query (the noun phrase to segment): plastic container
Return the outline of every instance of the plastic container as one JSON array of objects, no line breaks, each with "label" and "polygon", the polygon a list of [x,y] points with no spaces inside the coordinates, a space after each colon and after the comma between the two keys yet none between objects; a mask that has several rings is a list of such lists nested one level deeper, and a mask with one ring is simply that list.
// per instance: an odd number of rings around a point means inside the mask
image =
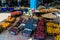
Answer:
[{"label": "plastic container", "polygon": [[34,33],[34,39],[37,40],[44,40],[45,38],[45,31],[44,20],[39,20],[37,26],[36,31]]},{"label": "plastic container", "polygon": [[32,29],[34,31],[36,27],[33,25],[33,19],[29,19],[25,24],[25,28]]},{"label": "plastic container", "polygon": [[1,8],[2,11],[7,11],[7,8],[3,8],[5,7]]},{"label": "plastic container", "polygon": [[14,8],[10,8],[12,7],[8,8],[8,11],[14,11]]},{"label": "plastic container", "polygon": [[28,37],[30,37],[32,32],[32,30],[27,28],[26,27],[23,31],[23,36]]},{"label": "plastic container", "polygon": [[19,31],[17,27],[14,27],[10,29],[9,32],[9,33],[13,35],[17,35]]},{"label": "plastic container", "polygon": [[34,34],[34,39],[38,39],[42,40],[46,37],[45,36],[44,32],[36,31]]}]

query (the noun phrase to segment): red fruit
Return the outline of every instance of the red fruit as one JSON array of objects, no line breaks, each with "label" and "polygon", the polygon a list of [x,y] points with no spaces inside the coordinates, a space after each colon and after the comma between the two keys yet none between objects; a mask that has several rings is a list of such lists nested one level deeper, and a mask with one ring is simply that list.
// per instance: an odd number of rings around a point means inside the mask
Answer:
[{"label": "red fruit", "polygon": [[34,34],[34,36],[37,36],[39,33],[39,31],[35,31]]},{"label": "red fruit", "polygon": [[36,37],[42,39],[46,36],[45,35],[43,32],[39,32],[35,33],[34,37]]},{"label": "red fruit", "polygon": [[44,20],[39,20],[39,22],[44,22]]},{"label": "red fruit", "polygon": [[44,24],[44,20],[39,20],[38,24]]},{"label": "red fruit", "polygon": [[38,26],[39,25],[43,25],[45,23],[43,22],[39,22]]},{"label": "red fruit", "polygon": [[40,26],[36,28],[38,29],[36,30],[43,31],[44,31],[44,26]]},{"label": "red fruit", "polygon": [[11,12],[11,15],[16,15],[16,12]]},{"label": "red fruit", "polygon": [[40,32],[39,37],[40,38],[42,38],[42,40],[45,36],[43,32]]},{"label": "red fruit", "polygon": [[21,14],[21,11],[17,11],[16,13],[17,15]]}]

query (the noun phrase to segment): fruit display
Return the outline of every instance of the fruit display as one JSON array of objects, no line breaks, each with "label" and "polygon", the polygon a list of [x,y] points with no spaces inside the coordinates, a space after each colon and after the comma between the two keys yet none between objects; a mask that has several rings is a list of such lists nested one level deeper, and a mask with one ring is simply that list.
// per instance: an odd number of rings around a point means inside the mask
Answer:
[{"label": "fruit display", "polygon": [[55,8],[50,8],[49,7],[48,12],[58,12],[59,10]]},{"label": "fruit display", "polygon": [[[14,34],[12,35],[17,35],[19,30],[19,28],[18,28],[22,22],[22,19],[19,19],[19,20],[15,26],[9,29],[9,33]],[[18,31],[17,32],[17,30],[18,30]]]},{"label": "fruit display", "polygon": [[51,13],[49,13],[47,14],[40,15],[45,18],[52,19],[56,18],[56,16]]},{"label": "fruit display", "polygon": [[[7,17],[7,18],[5,19],[6,21],[4,21],[0,23],[0,34],[1,32],[8,28],[8,30],[10,34],[15,35],[19,34],[21,32],[23,36],[29,38],[29,37],[32,37],[33,38],[33,40],[60,40],[60,24],[58,22],[55,22],[55,19],[54,18],[56,18],[56,16],[52,14],[52,12],[58,12],[58,9],[55,8],[49,8],[49,9],[47,9],[45,7],[42,6],[42,7],[39,7],[38,10],[32,10],[32,12],[31,12],[31,10],[28,9],[28,8],[21,8],[21,10],[19,9],[19,11],[17,11],[17,10],[13,11],[14,10],[14,8],[7,8],[7,10],[12,11],[10,16]],[[33,14],[30,16],[28,15],[28,11]],[[48,18],[50,19],[51,18],[51,19],[54,19],[54,20],[46,20]],[[35,12],[35,11],[39,11],[39,12]],[[24,14],[23,12],[25,12]],[[22,13],[23,13],[23,16]],[[10,26],[12,26],[10,27]],[[21,12],[22,11],[22,12]],[[47,13],[47,14],[46,14]],[[19,36],[20,36],[20,35]],[[9,38],[10,38],[10,37]]]},{"label": "fruit display", "polygon": [[60,34],[60,29],[59,24],[51,22],[47,22],[46,24],[47,28],[47,33],[54,34]]},{"label": "fruit display", "polygon": [[23,30],[25,25],[24,26],[25,22],[25,18],[24,21],[21,17],[18,22],[17,22],[15,26],[9,29],[9,33],[13,35],[17,35],[19,32]]},{"label": "fruit display", "polygon": [[53,33],[53,28],[49,27],[47,27],[47,32],[49,33]]},{"label": "fruit display", "polygon": [[46,24],[48,27],[58,27],[59,25],[57,23],[49,22]]},{"label": "fruit display", "polygon": [[39,12],[46,13],[56,12],[60,11],[57,9],[52,7],[48,9],[47,9],[44,7],[40,7],[38,8]]},{"label": "fruit display", "polygon": [[10,16],[9,15],[6,19],[6,21],[10,22],[14,22],[15,20],[15,18]]},{"label": "fruit display", "polygon": [[41,11],[39,12],[47,13],[48,9],[42,9],[38,11]]},{"label": "fruit display", "polygon": [[21,14],[21,11],[13,11],[15,12],[11,12],[11,16],[16,16]]},{"label": "fruit display", "polygon": [[55,38],[55,40],[60,40],[60,35],[57,35]]},{"label": "fruit display", "polygon": [[34,34],[34,39],[39,40],[37,39],[44,40],[45,37],[44,32],[42,32],[36,31]]},{"label": "fruit display", "polygon": [[5,29],[10,26],[10,23],[8,22],[2,22],[0,25],[3,29]]},{"label": "fruit display", "polygon": [[34,39],[40,40],[44,40],[45,36],[44,29],[45,31],[44,20],[39,20],[38,23],[36,30],[34,33]]}]

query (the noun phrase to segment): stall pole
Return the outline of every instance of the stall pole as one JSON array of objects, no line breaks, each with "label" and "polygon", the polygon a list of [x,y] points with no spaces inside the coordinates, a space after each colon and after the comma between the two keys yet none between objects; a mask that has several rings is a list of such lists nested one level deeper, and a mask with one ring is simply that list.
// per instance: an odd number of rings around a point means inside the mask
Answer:
[{"label": "stall pole", "polygon": [[37,6],[38,0],[30,0],[30,9],[37,9],[37,8],[38,4]]}]

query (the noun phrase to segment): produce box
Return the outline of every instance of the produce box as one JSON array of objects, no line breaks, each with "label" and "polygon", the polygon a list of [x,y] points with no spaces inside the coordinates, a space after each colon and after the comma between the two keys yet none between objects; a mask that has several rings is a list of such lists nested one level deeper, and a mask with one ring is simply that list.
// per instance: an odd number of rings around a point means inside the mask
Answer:
[{"label": "produce box", "polygon": [[47,29],[47,33],[52,35],[55,34],[60,34],[60,30],[59,32],[60,28],[59,30],[60,26],[60,24],[53,22],[48,22],[46,23]]},{"label": "produce box", "polygon": [[44,40],[45,38],[45,28],[44,23],[45,25],[44,20],[39,20],[37,26],[36,31],[34,33],[34,39],[39,40]]},{"label": "produce box", "polygon": [[13,35],[17,35],[19,31],[17,27],[14,27],[10,29],[9,32],[9,33]]},{"label": "produce box", "polygon": [[27,28],[26,27],[23,31],[23,36],[28,37],[30,37],[32,32],[32,30]]},{"label": "produce box", "polygon": [[5,12],[6,10],[7,12],[7,8],[3,7],[0,9]]}]

